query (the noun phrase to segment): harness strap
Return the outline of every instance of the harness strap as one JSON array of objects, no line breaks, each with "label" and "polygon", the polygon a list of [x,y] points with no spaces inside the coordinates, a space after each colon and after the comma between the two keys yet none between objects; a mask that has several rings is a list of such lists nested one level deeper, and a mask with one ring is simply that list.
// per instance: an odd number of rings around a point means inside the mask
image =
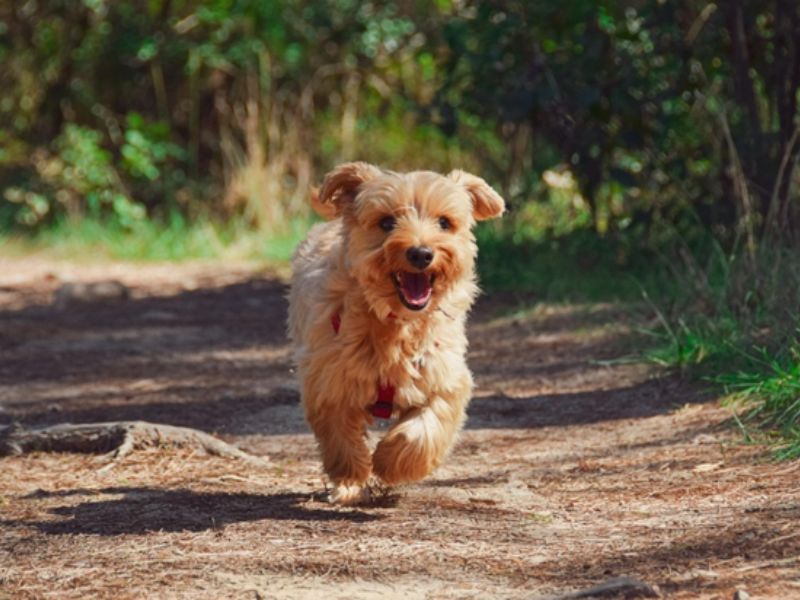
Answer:
[{"label": "harness strap", "polygon": [[385,385],[378,385],[377,400],[371,409],[371,413],[376,417],[384,419],[388,419],[391,418],[393,407],[393,402],[395,391],[395,387],[389,384]]},{"label": "harness strap", "polygon": [[[377,387],[377,400],[370,409],[371,414],[377,418],[386,419],[390,419],[393,411],[393,401],[395,392],[395,388],[390,384],[383,385],[379,383]],[[335,334],[339,333],[341,326],[341,317],[339,313],[335,313],[331,318],[331,324]],[[389,314],[391,319],[396,315]]]}]

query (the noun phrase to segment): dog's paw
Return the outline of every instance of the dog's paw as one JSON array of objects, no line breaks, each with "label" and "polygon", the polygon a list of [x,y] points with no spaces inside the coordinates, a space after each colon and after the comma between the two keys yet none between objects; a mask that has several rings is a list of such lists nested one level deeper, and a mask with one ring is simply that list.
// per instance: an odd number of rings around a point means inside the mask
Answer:
[{"label": "dog's paw", "polygon": [[378,477],[373,476],[368,480],[367,485],[371,500],[375,501],[384,499],[391,494],[392,488],[384,483]]},{"label": "dog's paw", "polygon": [[358,484],[340,484],[335,486],[329,497],[329,501],[333,504],[344,506],[349,506],[367,503],[371,500],[371,492],[369,488]]}]

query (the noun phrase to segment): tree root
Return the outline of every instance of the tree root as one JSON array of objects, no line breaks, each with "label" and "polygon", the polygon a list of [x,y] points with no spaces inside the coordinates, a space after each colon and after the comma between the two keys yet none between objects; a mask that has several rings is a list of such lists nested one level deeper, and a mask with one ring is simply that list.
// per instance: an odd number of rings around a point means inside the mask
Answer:
[{"label": "tree root", "polygon": [[252,464],[262,465],[267,463],[268,459],[251,455],[217,438],[196,429],[139,421],[117,421],[85,424],[60,424],[44,428],[28,429],[16,424],[0,430],[0,456],[15,456],[37,451],[53,452],[103,453],[105,458],[113,462],[127,455],[137,447],[152,445],[191,446],[199,447],[208,454],[239,459]]}]

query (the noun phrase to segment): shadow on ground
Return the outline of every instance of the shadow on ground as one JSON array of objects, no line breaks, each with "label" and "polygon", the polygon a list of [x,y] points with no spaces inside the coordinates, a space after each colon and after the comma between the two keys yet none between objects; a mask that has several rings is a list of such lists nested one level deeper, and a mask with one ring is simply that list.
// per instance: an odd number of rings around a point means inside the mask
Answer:
[{"label": "shadow on ground", "polygon": [[710,397],[675,378],[650,380],[629,386],[578,393],[552,394],[518,397],[512,397],[501,394],[475,398],[470,402],[466,427],[470,429],[497,428],[533,428],[577,425],[616,420],[645,418],[667,413],[687,404],[707,402]]},{"label": "shadow on ground", "polygon": [[67,505],[50,509],[51,513],[63,519],[42,521],[0,521],[0,525],[33,527],[46,534],[56,535],[69,534],[92,534],[106,536],[129,534],[141,534],[154,531],[201,531],[219,528],[234,523],[267,520],[322,521],[343,521],[357,523],[369,522],[384,518],[379,515],[353,510],[311,508],[304,505],[316,499],[313,494],[285,493],[269,494],[200,492],[184,489],[169,490],[138,487],[114,487],[98,490],[73,490],[58,492],[39,491],[27,497],[37,499],[42,498],[123,494],[122,498],[90,500],[74,505]]},{"label": "shadow on ground", "polygon": [[197,365],[179,359],[183,356],[257,348],[286,346],[285,326],[286,320],[285,284],[269,279],[255,279],[216,288],[186,291],[172,296],[155,296],[119,302],[79,304],[63,310],[50,306],[32,306],[24,309],[0,311],[0,382],[74,383],[93,379],[101,372],[106,378],[127,377],[134,371],[138,376],[196,370]]},{"label": "shadow on ground", "polygon": [[[78,402],[73,397],[53,398],[44,406],[30,408],[19,421],[27,425],[43,426],[61,423],[79,423],[141,420],[197,429],[224,435],[240,435],[251,434],[270,435],[308,433],[298,394],[288,389],[278,388],[262,394],[242,395],[229,393],[230,385],[223,382],[216,386],[173,386],[155,393],[142,393],[133,398],[114,399],[108,393],[83,395]],[[48,408],[53,401],[59,407],[55,410]]]},{"label": "shadow on ground", "polygon": [[[657,583],[663,593],[669,595],[709,583],[716,576],[712,566],[727,563],[751,563],[750,567],[742,568],[742,573],[753,569],[752,564],[757,561],[767,566],[770,562],[785,563],[788,569],[796,564],[800,549],[800,536],[785,535],[785,528],[765,526],[764,517],[752,518],[746,512],[724,524],[717,524],[713,527],[698,527],[687,530],[679,537],[671,535],[660,541],[655,535],[645,547],[627,548],[616,553],[599,553],[595,556],[582,555],[579,562],[564,560],[541,566],[549,583],[561,582],[565,587],[582,583],[589,584],[619,575],[636,576],[649,583]],[[787,519],[800,517],[800,503],[792,506],[764,506],[763,511],[769,520],[774,519],[785,525]]]}]

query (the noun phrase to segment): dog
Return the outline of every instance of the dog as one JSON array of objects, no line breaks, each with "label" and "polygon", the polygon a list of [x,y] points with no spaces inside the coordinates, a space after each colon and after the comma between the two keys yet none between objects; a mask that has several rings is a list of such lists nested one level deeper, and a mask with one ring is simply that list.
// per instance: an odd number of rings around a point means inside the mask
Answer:
[{"label": "dog", "polygon": [[[312,193],[312,203],[320,214],[333,220],[315,225],[294,253],[289,302],[289,335],[293,342],[305,416],[318,442],[325,473],[332,483],[331,503],[347,505],[369,501],[372,481],[387,487],[417,481],[431,473],[447,455],[464,421],[474,382],[465,360],[467,346],[465,327],[467,314],[478,292],[475,270],[477,247],[472,229],[477,221],[500,216],[506,208],[503,199],[481,178],[458,169],[445,175],[427,171],[396,173],[360,161],[340,165],[326,175],[318,193]],[[371,454],[365,429],[374,417],[397,418]]]}]

